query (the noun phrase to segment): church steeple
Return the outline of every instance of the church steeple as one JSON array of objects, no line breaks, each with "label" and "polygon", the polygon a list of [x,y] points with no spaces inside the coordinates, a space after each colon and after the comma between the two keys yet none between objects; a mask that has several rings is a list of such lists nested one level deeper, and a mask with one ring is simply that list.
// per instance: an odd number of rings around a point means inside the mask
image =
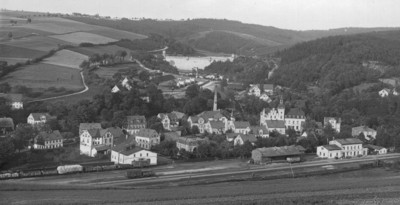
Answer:
[{"label": "church steeple", "polygon": [[214,98],[213,111],[217,111],[217,85],[215,85],[214,90]]}]

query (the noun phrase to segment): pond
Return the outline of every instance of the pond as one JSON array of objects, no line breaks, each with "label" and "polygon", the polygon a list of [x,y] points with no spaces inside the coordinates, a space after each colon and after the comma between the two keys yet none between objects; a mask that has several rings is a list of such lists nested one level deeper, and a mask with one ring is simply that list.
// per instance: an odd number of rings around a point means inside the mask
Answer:
[{"label": "pond", "polygon": [[223,61],[223,62],[228,60],[232,61],[234,57],[219,57],[215,56],[199,57],[195,57],[175,56],[166,56],[165,60],[168,61],[171,65],[176,66],[179,70],[190,71],[194,68],[203,69],[214,61]]}]

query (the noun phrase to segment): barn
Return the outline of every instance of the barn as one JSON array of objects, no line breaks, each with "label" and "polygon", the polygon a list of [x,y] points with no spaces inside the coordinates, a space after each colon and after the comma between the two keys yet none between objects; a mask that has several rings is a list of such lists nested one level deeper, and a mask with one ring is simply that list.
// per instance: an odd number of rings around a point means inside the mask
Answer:
[{"label": "barn", "polygon": [[298,148],[301,146],[282,146],[284,147],[279,147],[259,148],[252,151],[252,158],[255,164],[259,164],[277,162],[300,162],[304,153],[301,149]]}]

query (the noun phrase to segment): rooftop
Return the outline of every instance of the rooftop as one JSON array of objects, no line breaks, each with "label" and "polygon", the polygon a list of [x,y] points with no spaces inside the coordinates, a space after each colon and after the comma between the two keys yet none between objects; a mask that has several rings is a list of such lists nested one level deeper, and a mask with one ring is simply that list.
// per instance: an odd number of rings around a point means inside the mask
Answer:
[{"label": "rooftop", "polygon": [[250,127],[250,123],[247,121],[235,121],[233,122],[236,129],[244,129]]},{"label": "rooftop", "polygon": [[12,128],[14,131],[14,123],[12,118],[0,118],[0,128]]},{"label": "rooftop", "polygon": [[221,129],[225,128],[225,124],[223,122],[219,121],[210,121],[210,125],[212,129]]},{"label": "rooftop", "polygon": [[134,115],[132,116],[127,116],[127,123],[130,124],[144,124],[146,123],[146,119],[145,116],[139,115]]},{"label": "rooftop", "polygon": [[370,132],[375,132],[377,131],[373,129],[366,126],[357,126],[359,127],[354,127],[353,126],[352,131],[356,131],[363,132],[363,131]]},{"label": "rooftop", "polygon": [[253,134],[249,134],[243,135],[241,133],[240,137],[242,138],[243,142],[248,141],[252,143],[256,142],[257,141],[257,137]]},{"label": "rooftop", "polygon": [[283,147],[278,147],[260,148],[253,150],[253,152],[257,151],[261,153],[263,157],[274,157],[285,156],[300,155],[304,153],[294,146],[285,146]]},{"label": "rooftop", "polygon": [[280,128],[286,128],[285,125],[285,121],[281,120],[265,120],[266,123],[269,129]]},{"label": "rooftop", "polygon": [[9,101],[14,102],[22,102],[23,96],[22,94],[10,94],[0,93],[0,97],[2,97],[9,100]]},{"label": "rooftop", "polygon": [[79,128],[80,132],[84,130],[95,129],[100,129],[102,128],[100,123],[80,123],[80,124]]},{"label": "rooftop", "polygon": [[348,138],[344,139],[337,139],[333,141],[336,141],[342,145],[360,144],[364,144],[363,143],[360,139],[354,138]]},{"label": "rooftop", "polygon": [[31,113],[32,116],[35,121],[40,121],[42,117],[45,117],[46,119],[47,120],[51,118],[55,118],[47,113]]},{"label": "rooftop", "polygon": [[134,135],[142,137],[149,138],[157,137],[158,135],[157,131],[153,129],[141,128],[143,129],[140,129],[138,133]]},{"label": "rooftop", "polygon": [[330,151],[337,150],[341,150],[341,148],[336,145],[323,145],[324,148]]},{"label": "rooftop", "polygon": [[58,130],[55,130],[51,132],[39,132],[39,135],[38,133],[37,138],[42,137],[43,140],[45,141],[58,140],[63,139],[63,138]]},{"label": "rooftop", "polygon": [[305,114],[301,109],[297,108],[293,108],[285,115],[288,116],[290,118],[292,116],[296,116],[303,117],[304,119],[305,115]]}]

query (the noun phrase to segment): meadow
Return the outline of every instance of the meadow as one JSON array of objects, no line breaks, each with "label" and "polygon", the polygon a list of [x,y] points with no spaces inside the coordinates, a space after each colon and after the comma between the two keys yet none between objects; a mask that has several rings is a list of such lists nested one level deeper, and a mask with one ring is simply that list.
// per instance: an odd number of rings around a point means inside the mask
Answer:
[{"label": "meadow", "polygon": [[72,44],[78,45],[85,42],[96,44],[102,44],[118,41],[115,39],[106,37],[99,35],[86,32],[75,32],[73,33],[64,34],[56,35],[51,35],[50,37],[54,38],[68,42]]},{"label": "meadow", "polygon": [[91,56],[95,54],[99,54],[101,55],[105,53],[109,54],[113,54],[113,55],[118,51],[125,50],[129,55],[130,50],[125,48],[120,47],[115,45],[106,45],[102,46],[86,47],[77,47],[67,49],[87,56]]},{"label": "meadow", "polygon": [[59,88],[63,87],[68,90],[79,90],[83,89],[83,86],[79,70],[60,66],[40,63],[38,64],[28,65],[17,69],[16,71],[9,74],[2,78],[1,82],[8,82],[12,87],[19,85],[38,90],[39,91],[52,87]]},{"label": "meadow", "polygon": [[115,73],[116,73],[122,70],[133,69],[142,69],[136,64],[131,63],[129,64],[123,64],[107,67],[100,67],[100,68],[95,70],[95,73],[99,75],[99,77],[104,78],[111,79]]},{"label": "meadow", "polygon": [[0,44],[0,57],[11,58],[27,58],[31,59],[39,57],[45,55],[47,52],[30,49],[13,46],[10,45]]},{"label": "meadow", "polygon": [[68,67],[71,68],[78,69],[80,70],[79,66],[83,61],[88,59],[88,57],[79,53],[64,49],[57,52],[52,56],[44,60],[43,63],[50,64],[58,66]]},{"label": "meadow", "polygon": [[68,42],[44,36],[29,36],[31,37],[15,39],[8,41],[3,42],[3,44],[13,46],[29,49],[43,51],[43,52],[47,52],[53,49],[57,49],[60,45],[64,45],[68,44]]}]

